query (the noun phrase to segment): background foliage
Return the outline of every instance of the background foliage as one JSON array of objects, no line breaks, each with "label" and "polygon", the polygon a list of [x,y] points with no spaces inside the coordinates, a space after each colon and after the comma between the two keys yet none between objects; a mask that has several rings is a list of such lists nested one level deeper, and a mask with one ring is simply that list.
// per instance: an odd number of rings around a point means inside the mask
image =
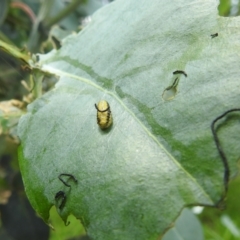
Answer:
[{"label": "background foliage", "polygon": [[[52,239],[67,239],[74,236],[82,236],[84,232],[83,228],[79,227],[79,222],[73,218],[71,220],[71,225],[65,228],[54,210],[51,211],[51,218],[56,231],[54,232],[36,218],[25,196],[21,182],[21,178],[19,173],[16,152],[16,147],[18,143],[18,139],[16,135],[16,126],[18,119],[26,110],[26,106],[34,97],[31,92],[32,82],[28,75],[17,61],[1,50],[1,65],[0,65],[2,73],[0,77],[0,88],[1,106],[0,111],[1,131],[0,146],[1,160],[0,164],[1,183],[0,181],[1,224],[0,237],[7,239],[23,239],[27,236],[33,236],[36,240],[38,235],[41,239]],[[69,10],[69,12],[63,12],[65,9],[65,3],[61,1],[44,1],[49,3],[40,4],[38,1],[31,1],[13,2],[5,0],[1,3],[0,34],[0,39],[17,46],[20,48],[27,46],[31,52],[49,52],[53,47],[58,48],[59,41],[65,36],[74,31],[80,31],[90,18],[84,18],[91,14],[104,4],[100,1],[75,1],[78,6]],[[206,239],[240,239],[240,233],[239,228],[240,224],[238,215],[239,209],[239,177],[230,183],[230,185],[227,203],[227,210],[223,212],[215,209],[205,208],[203,212],[199,215],[204,231]],[[229,1],[221,1],[219,8],[219,14],[222,16],[229,16],[238,15],[239,11],[239,4],[231,5]],[[47,77],[44,81],[43,89],[45,92],[50,90],[56,81],[54,78]],[[28,229],[22,227],[14,229],[15,223],[24,222],[32,227]],[[189,224],[176,224],[176,228],[171,230],[179,233],[177,226],[184,232],[184,226]],[[186,223],[190,216],[184,216],[178,220]],[[200,232],[201,226],[196,224],[196,227]],[[178,239],[178,235],[183,234],[175,234],[174,239]],[[25,82],[20,83],[25,78]],[[29,225],[25,222],[29,221]],[[22,230],[26,229],[26,233]],[[185,228],[185,231],[190,231]],[[26,215],[28,219],[24,218]]]}]

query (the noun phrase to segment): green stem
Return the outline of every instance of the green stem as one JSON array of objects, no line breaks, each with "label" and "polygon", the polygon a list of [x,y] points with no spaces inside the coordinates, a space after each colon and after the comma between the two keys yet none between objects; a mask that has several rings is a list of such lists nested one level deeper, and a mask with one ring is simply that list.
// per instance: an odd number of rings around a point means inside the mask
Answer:
[{"label": "green stem", "polygon": [[34,69],[32,73],[32,79],[34,83],[33,91],[32,91],[34,99],[36,99],[40,97],[41,97],[42,93],[42,82],[44,77],[43,73],[39,70],[38,69]]},{"label": "green stem", "polygon": [[84,1],[82,0],[77,0],[73,1],[69,4],[68,4],[66,8],[65,8],[55,16],[50,19],[46,20],[46,22],[44,22],[44,25],[48,28],[49,28],[64,18],[76,9],[80,3],[81,4]]},{"label": "green stem", "polygon": [[1,40],[9,44],[14,45],[14,44],[4,33],[0,31],[0,40]]}]

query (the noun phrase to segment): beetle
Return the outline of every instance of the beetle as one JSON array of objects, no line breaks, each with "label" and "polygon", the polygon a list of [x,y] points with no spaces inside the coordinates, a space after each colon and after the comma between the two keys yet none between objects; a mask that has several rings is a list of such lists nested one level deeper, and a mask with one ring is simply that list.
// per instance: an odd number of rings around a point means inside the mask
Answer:
[{"label": "beetle", "polygon": [[95,104],[95,108],[97,109],[97,123],[102,130],[106,129],[111,126],[111,125],[113,121],[111,112],[110,107],[110,106],[107,101],[103,100],[102,100],[97,103],[99,104]]}]

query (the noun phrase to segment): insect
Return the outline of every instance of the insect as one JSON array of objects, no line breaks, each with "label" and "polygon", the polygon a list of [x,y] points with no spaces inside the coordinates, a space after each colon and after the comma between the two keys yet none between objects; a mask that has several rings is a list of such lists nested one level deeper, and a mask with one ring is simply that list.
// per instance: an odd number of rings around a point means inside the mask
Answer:
[{"label": "insect", "polygon": [[61,177],[69,177],[68,180],[71,179],[76,183],[77,183],[77,179],[71,174],[63,173],[58,176],[58,177],[61,182],[66,186],[71,188],[71,185],[68,184],[67,181],[66,181]]},{"label": "insect", "polygon": [[112,116],[111,112],[110,107],[107,101],[103,100],[100,100],[97,105],[95,103],[95,107],[97,110],[97,122],[100,128],[102,129],[106,129],[111,126],[112,122]]},{"label": "insect", "polygon": [[214,38],[218,36],[218,33],[214,33],[216,34],[211,34],[211,37]]},{"label": "insect", "polygon": [[229,113],[236,111],[240,111],[240,108],[234,108],[236,109],[231,109],[225,112],[216,118],[212,121],[211,128],[214,140],[219,153],[223,163],[224,167],[224,178],[225,190],[227,190],[227,186],[229,179],[230,171],[228,163],[227,158],[220,144],[220,142],[216,132],[215,127],[216,122],[224,117]]},{"label": "insect", "polygon": [[57,192],[55,196],[55,200],[58,201],[61,197],[62,200],[59,206],[60,211],[65,205],[67,198],[65,192],[61,191],[60,191],[58,192]]},{"label": "insect", "polygon": [[176,74],[183,74],[186,78],[187,76],[186,72],[182,71],[184,70],[177,70],[173,72],[174,76]]},{"label": "insect", "polygon": [[[63,184],[71,189],[71,185],[66,182],[69,180],[69,179],[75,181],[73,182],[77,183],[77,179],[71,174],[63,173],[58,176],[59,179]],[[60,210],[64,207],[66,203],[67,197],[64,191],[58,191],[55,195],[55,201],[59,201],[57,200],[62,199],[61,204],[60,202],[59,208]],[[63,177],[68,177],[67,181],[64,180]]]}]

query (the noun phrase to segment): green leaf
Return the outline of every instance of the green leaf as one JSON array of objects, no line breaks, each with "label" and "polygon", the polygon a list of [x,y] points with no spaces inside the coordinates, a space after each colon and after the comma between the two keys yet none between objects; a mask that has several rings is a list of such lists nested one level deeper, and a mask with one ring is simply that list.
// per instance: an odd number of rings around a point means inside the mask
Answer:
[{"label": "green leaf", "polygon": [[50,240],[71,239],[80,235],[85,235],[84,229],[83,228],[79,221],[74,216],[70,215],[69,219],[68,219],[71,224],[68,226],[64,226],[64,224],[62,220],[59,216],[55,207],[53,207],[50,212],[50,217],[51,225],[53,225],[55,229],[53,230],[51,230],[49,240]]},{"label": "green leaf", "polygon": [[181,214],[176,221],[173,228],[172,228],[164,235],[163,240],[193,240],[191,239],[199,240],[203,240],[204,238],[201,224],[198,219],[192,212],[192,211],[188,209],[184,209],[181,213]]},{"label": "green leaf", "polygon": [[231,7],[231,0],[220,0],[220,3],[218,7],[220,17],[221,16],[228,16],[230,15]]},{"label": "green leaf", "polygon": [[1,49],[6,52],[10,55],[16,58],[21,60],[26,64],[28,65],[30,60],[30,55],[29,57],[26,53],[22,52],[17,48],[13,45],[11,45],[0,40],[0,49]]},{"label": "green leaf", "polygon": [[8,0],[3,0],[1,1],[0,16],[0,26],[1,26],[5,19],[8,11],[9,5],[9,4]]},{"label": "green leaf", "polygon": [[[202,214],[200,214],[201,221],[203,224],[205,235],[205,239],[209,239],[224,240],[224,239],[235,240],[240,239],[238,232],[240,232],[240,227],[239,229],[240,224],[239,214],[240,208],[239,201],[240,191],[239,187],[240,181],[240,177],[238,174],[238,177],[233,179],[229,184],[229,188],[228,195],[226,201],[226,205],[227,207],[225,211],[220,211],[217,209],[205,208]],[[229,224],[223,224],[227,222]],[[238,229],[233,229],[237,227]]]},{"label": "green leaf", "polygon": [[[18,129],[22,144],[19,150],[20,165],[27,194],[32,205],[45,221],[49,218],[49,210],[54,203],[58,208],[62,202],[55,200],[55,194],[62,190],[66,195],[66,203],[59,213],[65,221],[70,213],[81,220],[91,238],[100,240],[127,239],[156,239],[175,219],[183,207],[190,204],[218,205],[225,194],[224,178],[224,167],[214,142],[210,127],[212,121],[228,109],[238,107],[240,98],[239,91],[239,18],[222,18],[217,15],[217,1],[160,1],[154,0],[150,3],[142,0],[118,0],[99,10],[93,17],[93,21],[81,32],[65,39],[61,49],[41,56],[37,67],[47,72],[58,75],[60,79],[56,87],[29,106],[28,113],[21,120]],[[230,170],[233,175],[236,171],[236,159],[238,155],[237,140],[239,138],[238,113],[231,113],[232,118],[227,117],[222,120],[217,132],[229,160]],[[96,123],[96,109],[93,105],[102,99],[109,102],[113,118],[113,126],[105,131],[101,130]],[[57,177],[62,173],[73,174],[77,181],[67,180],[71,188],[64,185]],[[175,70],[184,70],[188,77],[182,74],[172,75]],[[175,88],[167,99],[165,92]],[[218,32],[217,38],[210,36]]]}]

